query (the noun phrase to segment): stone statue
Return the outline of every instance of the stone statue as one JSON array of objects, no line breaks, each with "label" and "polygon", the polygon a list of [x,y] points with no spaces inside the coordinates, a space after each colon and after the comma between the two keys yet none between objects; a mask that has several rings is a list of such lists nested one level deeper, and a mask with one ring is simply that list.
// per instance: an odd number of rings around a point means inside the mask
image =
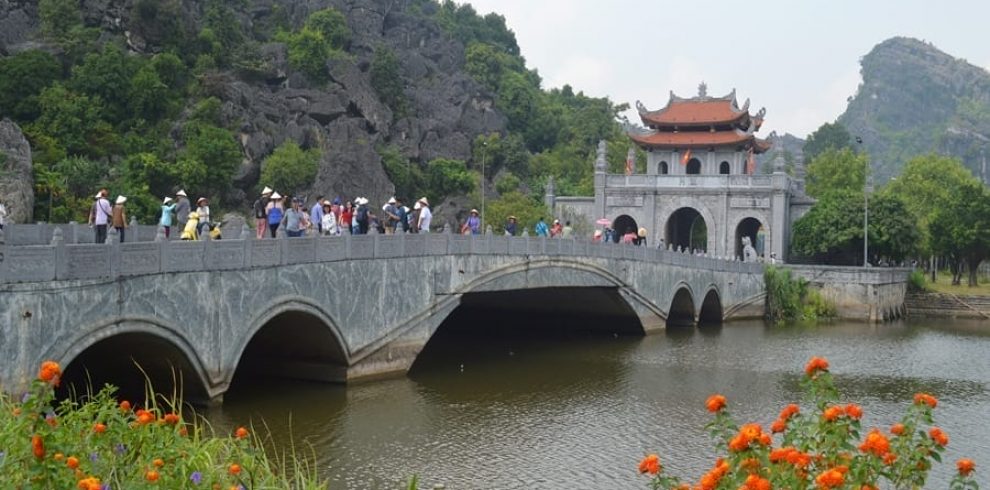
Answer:
[{"label": "stone statue", "polygon": [[747,236],[742,236],[743,254],[743,262],[755,262],[758,260],[756,250],[752,245],[750,238]]},{"label": "stone statue", "polygon": [[607,172],[607,163],[606,158],[607,144],[605,140],[600,140],[597,148],[597,152],[595,164],[595,168],[596,172]]}]

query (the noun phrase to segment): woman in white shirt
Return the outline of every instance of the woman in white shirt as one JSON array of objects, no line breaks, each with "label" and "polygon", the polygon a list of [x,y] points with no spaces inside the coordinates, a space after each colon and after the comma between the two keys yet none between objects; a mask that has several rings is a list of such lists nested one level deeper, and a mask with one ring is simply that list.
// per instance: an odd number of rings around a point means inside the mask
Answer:
[{"label": "woman in white shirt", "polygon": [[196,211],[199,217],[199,227],[198,234],[202,236],[209,231],[210,217],[210,212],[208,199],[204,197],[200,197],[197,201],[197,205],[198,207]]},{"label": "woman in white shirt", "polygon": [[339,232],[337,224],[337,218],[333,212],[332,207],[329,201],[323,201],[323,215],[321,223],[321,233],[325,236],[334,236],[339,235]]}]

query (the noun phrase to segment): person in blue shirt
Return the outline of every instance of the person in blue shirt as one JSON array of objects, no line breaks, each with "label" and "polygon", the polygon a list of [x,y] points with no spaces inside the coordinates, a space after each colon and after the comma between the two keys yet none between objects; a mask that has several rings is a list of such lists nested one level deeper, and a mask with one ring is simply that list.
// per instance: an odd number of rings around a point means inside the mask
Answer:
[{"label": "person in blue shirt", "polygon": [[323,208],[323,195],[318,195],[310,210],[310,222],[316,230],[316,234],[321,234],[322,230],[322,224],[324,211]]},{"label": "person in blue shirt", "polygon": [[548,237],[549,235],[549,228],[545,221],[543,217],[541,217],[538,222],[535,226],[535,233],[537,236]]},{"label": "person in blue shirt", "polygon": [[172,203],[174,201],[169,197],[165,197],[161,206],[161,215],[159,225],[164,229],[165,237],[166,239],[170,237],[170,229],[173,222],[172,215],[175,211],[176,205]]}]

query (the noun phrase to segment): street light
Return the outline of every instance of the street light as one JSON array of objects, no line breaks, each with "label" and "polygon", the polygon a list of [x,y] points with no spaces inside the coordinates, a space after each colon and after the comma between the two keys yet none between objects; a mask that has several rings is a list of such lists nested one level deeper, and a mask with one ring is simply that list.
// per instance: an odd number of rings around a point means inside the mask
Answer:
[{"label": "street light", "polygon": [[479,228],[482,230],[485,230],[485,182],[486,178],[485,173],[485,166],[487,143],[487,139],[483,141],[482,165],[481,192],[481,220]]},{"label": "street light", "polygon": [[[870,173],[869,158],[867,154],[866,160],[864,178],[864,237],[863,260],[863,267],[869,267],[868,256],[868,195],[871,190],[870,181]],[[858,136],[855,139],[856,143],[862,147],[862,138]]]}]

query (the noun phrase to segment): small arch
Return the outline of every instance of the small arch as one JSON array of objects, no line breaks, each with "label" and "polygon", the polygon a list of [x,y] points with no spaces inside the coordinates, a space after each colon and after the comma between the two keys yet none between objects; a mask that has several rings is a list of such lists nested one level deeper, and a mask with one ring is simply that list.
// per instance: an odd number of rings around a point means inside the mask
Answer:
[{"label": "small arch", "polygon": [[691,158],[687,164],[686,169],[686,174],[692,175],[693,174],[701,174],[701,164],[700,160],[696,158]]},{"label": "small arch", "polygon": [[659,174],[664,175],[670,174],[669,173],[669,167],[668,162],[662,160],[659,164]]},{"label": "small arch", "polygon": [[613,242],[618,243],[621,239],[622,236],[630,232],[635,233],[637,232],[639,227],[634,219],[627,215],[620,215],[612,222],[612,229],[614,230],[613,237]]},{"label": "small arch", "polygon": [[730,166],[729,162],[723,160],[720,164],[719,170],[719,174],[727,175],[730,174]]},{"label": "small arch", "polygon": [[676,292],[672,300],[667,316],[666,326],[693,326],[695,323],[694,302],[692,294],[688,288],[682,286]]},{"label": "small arch", "polygon": [[174,392],[183,401],[195,404],[204,404],[210,401],[211,395],[194,354],[190,350],[164,335],[160,335],[149,328],[125,330],[103,337],[99,332],[89,337],[99,339],[82,347],[65,363],[61,385],[57,392],[59,398],[98,392],[105,384],[111,384],[118,388],[116,396],[140,403],[146,398],[148,384],[155,392],[170,398]]},{"label": "small arch", "polygon": [[675,211],[668,219],[665,228],[665,242],[675,249],[680,248],[687,250],[696,250],[707,251],[708,245],[708,233],[706,221],[698,211],[690,207],[684,207]]},{"label": "small arch", "polygon": [[748,217],[741,220],[737,225],[735,231],[735,257],[743,257],[743,253],[744,247],[742,243],[744,237],[748,237],[752,246],[756,251],[758,257],[763,257],[766,244],[767,233],[766,233],[762,223],[756,218],[752,217]]},{"label": "small arch", "polygon": [[713,286],[706,294],[703,300],[699,313],[699,325],[718,325],[722,323],[723,319],[723,312],[720,297],[718,292]]},{"label": "small arch", "polygon": [[257,377],[273,377],[328,382],[345,382],[349,363],[348,354],[340,335],[329,320],[320,311],[306,305],[289,302],[270,308],[267,316],[262,318],[254,332],[242,346],[236,359],[236,367],[231,378],[231,385],[252,380]]}]

